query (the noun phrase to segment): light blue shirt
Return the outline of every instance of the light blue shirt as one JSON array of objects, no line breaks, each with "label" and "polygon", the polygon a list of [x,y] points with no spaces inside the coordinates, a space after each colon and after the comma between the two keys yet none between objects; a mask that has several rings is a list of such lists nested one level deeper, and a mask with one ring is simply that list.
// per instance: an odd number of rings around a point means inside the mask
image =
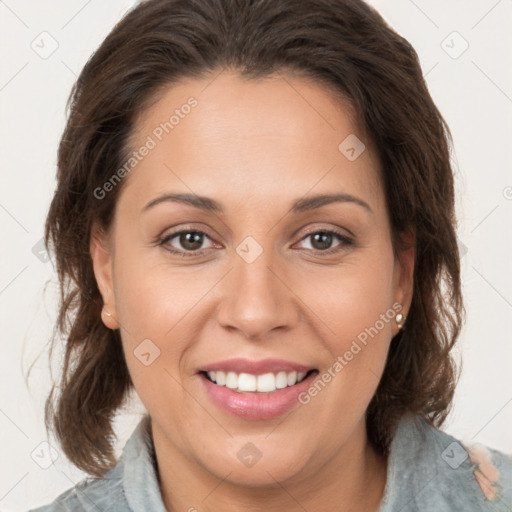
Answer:
[{"label": "light blue shirt", "polygon": [[[466,449],[455,438],[432,427],[419,416],[407,415],[401,419],[392,442],[388,462],[387,480],[382,501],[378,512],[437,512],[472,511],[512,512],[512,457],[493,449],[487,449],[492,465],[499,471],[498,481],[487,484],[488,489],[497,491],[493,500],[487,499],[474,474],[481,462],[472,462]],[[166,512],[160,493],[154,457],[154,449],[149,428],[150,419],[147,414],[139,423],[126,444],[118,464],[99,479],[88,478],[62,494],[51,504],[28,512],[94,511],[101,512]],[[195,508],[202,510],[198,502]]]}]

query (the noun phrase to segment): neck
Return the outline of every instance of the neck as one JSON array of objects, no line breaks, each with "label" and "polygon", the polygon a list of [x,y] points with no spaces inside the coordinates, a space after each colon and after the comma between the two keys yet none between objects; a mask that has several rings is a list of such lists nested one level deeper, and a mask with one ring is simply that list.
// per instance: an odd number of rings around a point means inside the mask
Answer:
[{"label": "neck", "polygon": [[267,485],[259,487],[240,486],[229,481],[229,476],[220,479],[176,448],[162,432],[152,424],[152,431],[156,454],[161,494],[167,512],[175,512],[179,510],[209,512],[233,512],[241,510],[254,511],[282,512],[283,508],[292,512],[303,512],[307,510],[323,511],[334,510],[341,512],[356,510],[377,511],[383,495],[386,482],[387,468],[386,458],[378,454],[368,443],[364,421],[351,437],[328,461],[310,468],[306,467],[291,479],[280,482],[274,479]]}]

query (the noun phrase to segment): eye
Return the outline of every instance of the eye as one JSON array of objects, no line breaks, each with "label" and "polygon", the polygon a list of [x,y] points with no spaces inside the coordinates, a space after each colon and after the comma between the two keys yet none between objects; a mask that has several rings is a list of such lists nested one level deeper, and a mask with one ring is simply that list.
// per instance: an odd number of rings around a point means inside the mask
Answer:
[{"label": "eye", "polygon": [[[303,242],[310,239],[309,243],[310,247],[305,247],[317,253],[328,254],[340,251],[345,247],[353,244],[353,240],[338,231],[330,230],[317,230],[308,234],[300,241]],[[338,242],[333,248],[332,244],[338,240]]]},{"label": "eye", "polygon": [[213,247],[213,244],[206,247],[202,247],[206,236],[210,241],[210,237],[204,232],[200,230],[193,230],[189,229],[175,232],[167,235],[160,240],[159,244],[163,246],[168,250],[173,253],[181,254],[183,256],[193,256],[201,253],[206,249]]}]

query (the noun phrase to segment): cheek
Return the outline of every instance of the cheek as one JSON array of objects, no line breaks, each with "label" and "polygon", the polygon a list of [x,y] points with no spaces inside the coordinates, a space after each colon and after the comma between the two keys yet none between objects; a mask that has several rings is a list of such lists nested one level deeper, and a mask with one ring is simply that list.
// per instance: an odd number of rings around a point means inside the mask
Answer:
[{"label": "cheek", "polygon": [[[333,423],[346,424],[357,423],[363,415],[378,386],[385,364],[394,329],[393,289],[391,272],[393,267],[393,258],[382,258],[378,261],[369,260],[363,265],[352,265],[344,268],[329,278],[321,279],[317,276],[315,289],[304,300],[318,315],[321,321],[317,322],[325,336],[321,337],[323,346],[329,354],[326,365],[319,371],[318,381],[312,385],[301,399],[303,404],[311,403],[319,423],[329,430]],[[323,292],[318,293],[320,285]]]},{"label": "cheek", "polygon": [[191,279],[188,284],[176,277],[178,273],[163,272],[154,268],[137,269],[135,265],[129,266],[126,260],[128,272],[121,272],[116,287],[116,308],[120,324],[123,348],[128,369],[135,388],[142,402],[149,411],[182,410],[186,402],[186,396],[182,392],[179,367],[187,361],[187,354],[191,347],[190,340],[194,338],[194,305],[205,291],[206,286],[201,286]]},{"label": "cheek", "polygon": [[188,265],[179,266],[179,261],[173,260],[173,265],[166,257],[164,250],[160,248],[139,246],[130,242],[129,237],[119,234],[116,244],[119,248],[118,255],[114,262],[114,286],[117,314],[122,327],[134,343],[148,337],[154,337],[156,341],[162,341],[165,335],[172,337],[173,331],[183,321],[187,322],[189,312],[197,305],[201,298],[217,281],[216,271]]},{"label": "cheek", "polygon": [[[353,414],[355,419],[363,413],[375,391],[384,369],[390,342],[394,332],[394,320],[396,312],[393,308],[393,276],[394,258],[391,250],[377,254],[366,253],[368,257],[353,260],[350,264],[341,266],[329,275],[324,271],[309,276],[315,284],[313,288],[302,287],[302,296],[312,311],[317,312],[322,324],[328,328],[322,328],[322,332],[326,333],[322,341],[330,356],[330,360],[320,373],[329,391],[322,393],[322,400],[329,405],[333,414],[338,414],[342,417]],[[318,384],[317,389],[323,388]]]},{"label": "cheek", "polygon": [[[143,250],[139,251],[132,249],[124,251],[125,256],[117,259],[114,266],[114,287],[117,315],[120,325],[122,341],[127,365],[135,387],[146,406],[151,402],[153,408],[162,400],[162,406],[168,407],[169,400],[175,403],[173,407],[181,407],[181,390],[178,381],[182,379],[182,370],[190,373],[189,354],[194,350],[196,341],[200,339],[205,320],[211,312],[209,294],[225,273],[225,269],[219,267],[209,268],[172,266],[160,254],[157,259]],[[167,390],[167,394],[162,394],[163,387]]]},{"label": "cheek", "polygon": [[300,297],[304,297],[304,301],[319,317],[329,329],[333,349],[342,350],[354,339],[364,339],[364,334],[371,329],[373,337],[377,336],[373,328],[377,327],[379,339],[391,338],[393,330],[393,320],[395,312],[392,307],[394,294],[393,279],[394,261],[391,250],[383,251],[373,257],[370,251],[365,257],[357,258],[328,272],[324,269],[308,273],[308,283],[301,285]]}]

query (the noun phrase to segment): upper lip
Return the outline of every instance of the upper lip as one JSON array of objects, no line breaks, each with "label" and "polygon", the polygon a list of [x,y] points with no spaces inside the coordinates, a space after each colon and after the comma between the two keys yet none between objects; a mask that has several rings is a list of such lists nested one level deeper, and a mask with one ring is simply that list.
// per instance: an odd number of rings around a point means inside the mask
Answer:
[{"label": "upper lip", "polygon": [[237,373],[247,373],[257,375],[268,373],[275,373],[281,371],[290,372],[294,371],[306,373],[314,369],[314,367],[304,365],[286,360],[274,359],[253,360],[240,358],[235,358],[227,360],[220,361],[205,365],[198,369],[199,372],[217,371],[231,371]]}]

